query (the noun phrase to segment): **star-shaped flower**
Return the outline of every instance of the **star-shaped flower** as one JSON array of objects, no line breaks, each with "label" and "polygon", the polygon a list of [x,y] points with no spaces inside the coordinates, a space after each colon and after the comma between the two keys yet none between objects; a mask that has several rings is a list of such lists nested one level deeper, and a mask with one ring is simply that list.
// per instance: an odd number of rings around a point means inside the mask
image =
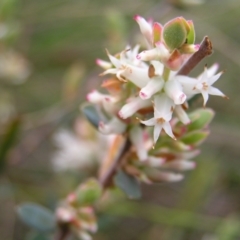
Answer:
[{"label": "star-shaped flower", "polygon": [[207,69],[207,67],[204,68],[204,72],[197,78],[198,79],[185,76],[176,76],[175,79],[176,79],[180,82],[183,87],[183,90],[188,97],[190,97],[198,93],[201,93],[204,101],[203,104],[205,106],[208,100],[209,96],[210,95],[223,96],[221,97],[228,98],[227,96],[218,89],[212,86],[219,78],[222,74],[224,72],[218,72],[220,73],[216,74],[215,73],[217,69],[217,65],[213,65],[211,68]]},{"label": "star-shaped flower", "polygon": [[154,105],[155,103],[154,110],[154,117],[150,119],[145,121],[141,121],[141,123],[145,124],[147,126],[154,126],[154,143],[156,143],[158,139],[162,129],[164,129],[166,133],[167,134],[174,139],[176,139],[172,131],[171,126],[169,121],[170,121],[172,117],[172,113],[174,109],[174,102],[164,93],[163,93],[156,95],[154,98]]}]

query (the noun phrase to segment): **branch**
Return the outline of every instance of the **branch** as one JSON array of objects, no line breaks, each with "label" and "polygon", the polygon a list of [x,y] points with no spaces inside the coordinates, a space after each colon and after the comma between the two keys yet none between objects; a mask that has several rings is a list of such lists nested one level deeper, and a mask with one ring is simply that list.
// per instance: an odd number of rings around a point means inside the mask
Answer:
[{"label": "branch", "polygon": [[68,238],[70,231],[69,226],[66,224],[59,224],[59,227],[54,239],[57,240],[66,240]]},{"label": "branch", "polygon": [[188,75],[193,68],[204,58],[207,56],[212,54],[212,44],[209,38],[206,35],[200,45],[200,46],[199,50],[192,55],[188,60],[185,65],[181,68],[177,74],[178,75]]},{"label": "branch", "polygon": [[101,176],[99,180],[103,187],[104,188],[105,188],[109,187],[112,183],[112,179],[114,175],[115,174],[118,167],[121,163],[130,149],[132,145],[131,141],[130,141],[129,137],[126,137],[125,142],[122,148],[119,152],[119,153],[112,164],[109,168],[107,172],[102,177]]}]

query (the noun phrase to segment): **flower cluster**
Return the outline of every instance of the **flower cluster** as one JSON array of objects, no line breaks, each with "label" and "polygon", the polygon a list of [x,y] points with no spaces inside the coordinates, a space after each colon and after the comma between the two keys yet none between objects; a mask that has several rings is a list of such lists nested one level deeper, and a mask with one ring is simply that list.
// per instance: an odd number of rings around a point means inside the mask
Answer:
[{"label": "flower cluster", "polygon": [[93,233],[97,231],[97,226],[95,214],[92,205],[99,197],[101,194],[101,188],[97,181],[93,179],[89,179],[88,181],[80,185],[76,191],[69,194],[64,202],[63,201],[56,211],[56,218],[59,226],[64,227],[71,230],[77,237],[83,240],[90,240],[92,239],[89,233]]},{"label": "flower cluster", "polygon": [[[170,21],[163,26],[159,22],[146,21],[142,16],[135,16],[134,18],[139,25],[142,34],[146,41],[147,49],[140,52],[140,46],[136,45],[134,48],[128,47],[116,55],[112,55],[107,51],[108,56],[110,61],[97,59],[96,63],[105,70],[100,76],[110,75],[112,76],[103,82],[102,87],[106,90],[104,93],[94,90],[87,95],[87,100],[95,105],[103,112],[105,117],[98,123],[98,130],[104,134],[121,134],[128,133],[134,148],[137,158],[140,162],[137,165],[142,164],[154,166],[169,167],[180,170],[193,168],[196,164],[184,161],[196,155],[196,151],[192,151],[194,146],[199,145],[191,142],[184,142],[183,139],[191,132],[187,126],[192,122],[186,111],[188,108],[188,102],[195,94],[202,94],[203,98],[203,107],[207,103],[209,95],[214,95],[226,97],[221,91],[212,86],[219,78],[223,72],[216,73],[219,65],[215,64],[209,68],[205,67],[203,73],[195,78],[178,74],[179,70],[184,66],[194,53],[199,50],[200,45],[195,43],[195,32],[193,22],[182,17],[178,17]],[[165,140],[173,144],[174,140],[178,140],[175,144],[180,152],[187,151],[191,149],[192,153],[178,153],[174,154],[170,149],[169,144],[162,145],[166,138],[167,134],[173,141]],[[126,170],[134,175],[143,176],[136,170],[136,163],[133,170],[133,166],[128,160]],[[178,180],[183,177],[178,176],[173,177],[165,173],[164,177],[159,177],[165,180]],[[153,139],[149,134],[149,129],[143,126],[153,126]],[[155,148],[155,152],[151,150],[151,147]]]}]

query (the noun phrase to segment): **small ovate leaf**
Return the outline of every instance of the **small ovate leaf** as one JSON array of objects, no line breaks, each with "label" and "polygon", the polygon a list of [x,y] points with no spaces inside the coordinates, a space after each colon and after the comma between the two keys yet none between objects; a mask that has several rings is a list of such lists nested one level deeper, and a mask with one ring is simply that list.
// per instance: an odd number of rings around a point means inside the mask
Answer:
[{"label": "small ovate leaf", "polygon": [[81,106],[81,110],[82,112],[91,124],[97,129],[98,129],[99,124],[102,120],[103,122],[103,114],[101,114],[99,109],[95,108],[97,107],[91,104],[84,104]]},{"label": "small ovate leaf", "polygon": [[180,48],[185,42],[187,38],[188,30],[188,29],[186,26],[186,20],[181,17],[179,17],[170,21],[164,25],[163,32],[163,38],[167,46],[170,50],[174,50],[176,48]]},{"label": "small ovate leaf", "polygon": [[53,238],[49,236],[49,234],[42,233],[33,231],[28,234],[27,235],[26,240],[50,240]]},{"label": "small ovate leaf", "polygon": [[188,32],[187,39],[187,44],[194,44],[195,40],[195,31],[193,21],[190,20],[188,21],[187,22],[190,28],[190,31]]},{"label": "small ovate leaf", "polygon": [[207,131],[195,131],[188,133],[183,136],[183,137],[179,140],[185,144],[195,146],[200,145],[206,138],[209,134],[209,132]]},{"label": "small ovate leaf", "polygon": [[100,198],[102,194],[102,188],[100,184],[97,180],[93,179],[89,179],[88,181],[80,185],[76,192],[76,204],[81,206],[82,205],[90,205],[94,204],[94,202]]},{"label": "small ovate leaf", "polygon": [[202,109],[198,109],[193,112],[189,114],[189,119],[190,117],[191,123],[187,126],[187,130],[188,132],[198,130],[205,129],[203,128],[207,127],[212,120],[214,116],[214,112],[212,109],[208,108],[200,108]]},{"label": "small ovate leaf", "polygon": [[17,207],[17,213],[20,219],[29,227],[41,232],[53,232],[56,226],[55,214],[48,209],[44,207],[34,203],[24,203]]},{"label": "small ovate leaf", "polygon": [[115,176],[114,179],[115,184],[123,191],[124,191],[129,198],[134,199],[139,199],[141,196],[141,190],[139,181],[137,179],[121,170],[119,170]]}]

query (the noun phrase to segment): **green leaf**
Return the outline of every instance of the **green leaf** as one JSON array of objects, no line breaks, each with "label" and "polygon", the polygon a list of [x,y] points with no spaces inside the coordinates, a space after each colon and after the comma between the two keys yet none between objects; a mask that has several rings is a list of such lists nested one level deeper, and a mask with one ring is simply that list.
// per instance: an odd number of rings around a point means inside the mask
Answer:
[{"label": "green leaf", "polygon": [[180,48],[185,42],[187,37],[188,30],[186,26],[186,20],[181,17],[179,17],[170,21],[164,25],[163,32],[163,38],[166,44],[170,50],[172,50],[176,48]]},{"label": "green leaf", "polygon": [[121,170],[119,170],[115,176],[114,179],[115,184],[123,191],[126,193],[129,198],[134,199],[139,199],[141,196],[141,190],[140,185],[137,179]]},{"label": "green leaf", "polygon": [[33,231],[28,234],[27,235],[26,240],[50,240],[53,238],[48,235],[47,234]]},{"label": "green leaf", "polygon": [[180,140],[181,141],[185,144],[190,145],[199,145],[205,140],[209,133],[208,131],[194,131],[189,133],[188,133],[183,136]]},{"label": "green leaf", "polygon": [[12,120],[6,128],[6,130],[1,141],[0,148],[0,172],[2,172],[6,164],[7,156],[8,153],[15,141],[19,131],[21,120],[19,117],[16,117],[16,118]]},{"label": "green leaf", "polygon": [[89,179],[88,181],[84,183],[77,189],[76,194],[76,203],[79,205],[91,205],[97,200],[101,197],[102,192],[102,188],[100,184],[97,180],[93,179]]},{"label": "green leaf", "polygon": [[34,203],[25,203],[20,205],[17,209],[17,213],[19,217],[25,224],[34,229],[41,232],[50,232],[54,230],[56,226],[56,222],[55,217],[53,212],[52,212],[48,209],[44,207]]},{"label": "green leaf", "polygon": [[190,28],[190,30],[187,36],[187,44],[194,44],[195,40],[195,31],[193,22],[189,20],[190,21],[187,21],[188,24]]},{"label": "green leaf", "polygon": [[197,110],[189,114],[189,119],[190,117],[191,122],[187,127],[187,128],[189,132],[192,131],[204,129],[212,120],[214,116],[214,112],[212,109],[206,108],[200,108],[202,109],[197,109]]},{"label": "green leaf", "polygon": [[97,129],[98,129],[99,123],[100,122],[104,120],[105,120],[99,109],[97,109],[94,105],[90,104],[83,104],[81,108],[82,112],[91,124]]}]

